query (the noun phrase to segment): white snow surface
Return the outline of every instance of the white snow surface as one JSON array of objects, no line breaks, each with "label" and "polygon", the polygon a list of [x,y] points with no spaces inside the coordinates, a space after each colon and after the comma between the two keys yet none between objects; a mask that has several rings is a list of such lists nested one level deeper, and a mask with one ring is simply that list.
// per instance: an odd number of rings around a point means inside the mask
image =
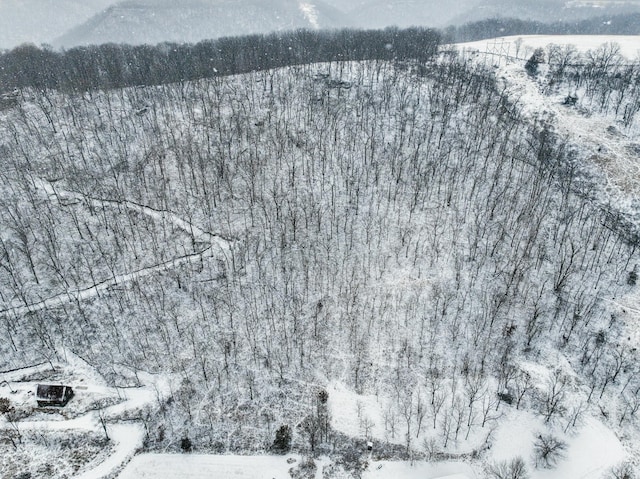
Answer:
[{"label": "white snow surface", "polygon": [[76,476],[76,479],[94,479],[108,476],[116,471],[134,455],[136,451],[142,447],[145,434],[143,426],[137,422],[130,424],[111,424],[107,426],[107,432],[110,438],[116,445],[115,449],[107,459],[91,469],[91,467],[84,473]]},{"label": "white snow surface", "polygon": [[385,436],[382,405],[374,395],[359,395],[348,389],[343,383],[333,382],[328,386],[329,397],[328,402],[331,418],[331,424],[333,428],[351,437],[365,438],[365,432],[361,424],[366,417],[373,425],[370,432],[370,438],[400,443],[404,440],[399,433],[395,439]]},{"label": "white snow surface", "polygon": [[286,459],[293,456],[251,456],[221,455],[173,454],[143,454],[135,457],[119,475],[117,479],[172,479],[177,478],[188,479],[223,478],[248,479],[290,479],[289,470],[297,465],[298,457],[295,463],[288,464]]},{"label": "white snow surface", "polygon": [[478,477],[469,465],[462,463],[430,463],[422,461],[411,462],[405,461],[382,461],[378,462],[372,462],[369,467],[362,475],[362,479],[386,479],[390,478],[405,479],[475,479]]},{"label": "white snow surface", "polygon": [[[296,462],[289,464],[287,460],[290,456],[257,456],[217,455],[143,454],[135,457],[121,473],[117,479],[173,479],[179,477],[185,479],[224,478],[253,479],[290,479],[289,469],[296,467],[300,457],[294,456]],[[362,479],[385,479],[389,478],[406,479],[474,479],[478,478],[469,465],[461,463],[442,463],[432,464],[422,461],[417,462],[397,461],[372,461],[362,475]],[[325,461],[315,461],[318,467],[316,477],[321,477],[321,472]]]},{"label": "white snow surface", "polygon": [[544,470],[536,471],[534,478],[549,479],[560,477],[568,479],[597,479],[605,476],[608,469],[623,461],[628,456],[621,443],[612,431],[599,421],[593,418],[588,418],[583,426],[578,432],[577,436],[569,438],[569,446],[565,460],[559,463],[555,470]]},{"label": "white snow surface", "polygon": [[[328,385],[327,390],[329,394],[328,403],[332,428],[350,437],[371,440],[406,446],[406,427],[395,405],[394,400],[382,393],[378,397],[374,394],[360,394],[348,388],[341,381],[334,381]],[[478,428],[468,438],[462,433],[458,440],[451,441],[446,452],[458,454],[466,454],[478,449],[483,445],[491,431],[493,420],[484,428]],[[430,425],[433,418],[429,417],[423,421],[419,437],[416,437],[416,431],[414,427],[411,438],[411,448],[418,450],[423,449],[425,441],[435,438],[433,429]]]},{"label": "white snow surface", "polygon": [[565,435],[560,431],[552,431],[554,435],[566,442],[568,446],[565,452],[565,456],[554,469],[536,468],[534,458],[534,440],[539,433],[547,433],[548,428],[539,417],[530,412],[511,410],[496,431],[490,452],[490,462],[508,461],[519,456],[527,463],[531,479],[598,479],[605,476],[608,469],[625,460],[628,456],[623,446],[614,433],[601,422],[591,417],[586,418],[583,424],[575,431]]}]

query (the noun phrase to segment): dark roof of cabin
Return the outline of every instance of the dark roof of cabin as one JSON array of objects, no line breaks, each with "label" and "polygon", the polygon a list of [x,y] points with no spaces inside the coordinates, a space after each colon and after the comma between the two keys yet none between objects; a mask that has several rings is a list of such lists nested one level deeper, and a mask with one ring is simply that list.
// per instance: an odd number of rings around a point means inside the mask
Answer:
[{"label": "dark roof of cabin", "polygon": [[60,400],[64,399],[65,395],[65,390],[69,391],[72,389],[68,386],[60,385],[54,385],[38,384],[37,389],[37,399],[46,400]]}]

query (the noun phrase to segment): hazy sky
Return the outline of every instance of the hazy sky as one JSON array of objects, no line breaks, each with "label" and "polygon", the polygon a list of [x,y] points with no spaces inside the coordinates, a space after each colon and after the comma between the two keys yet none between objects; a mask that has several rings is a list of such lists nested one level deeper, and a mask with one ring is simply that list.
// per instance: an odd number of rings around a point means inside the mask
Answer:
[{"label": "hazy sky", "polygon": [[[279,18],[290,18],[311,5],[322,14],[320,24],[293,26],[329,28],[345,26],[376,28],[392,25],[402,26],[417,25],[439,27],[498,16],[507,16],[547,21],[573,19],[607,13],[606,5],[615,5],[614,9],[637,7],[640,11],[640,0],[627,0],[627,6],[621,8],[619,0],[458,0],[454,2],[449,0],[187,0],[126,0],[127,5],[143,3],[143,8],[124,8],[103,13],[107,7],[124,2],[116,0],[0,0],[0,49],[11,48],[25,42],[63,46],[129,39],[133,43],[164,41],[163,34],[173,41],[197,41],[204,38],[214,38],[220,28],[225,35],[286,29],[290,24],[276,25]],[[155,2],[170,6],[171,13],[152,12]],[[231,10],[227,16],[221,14],[220,4],[229,5]],[[277,4],[278,14],[270,14],[269,8]],[[283,8],[291,10],[291,15],[283,14]],[[213,16],[225,17],[223,23]],[[185,10],[183,15],[175,10],[181,8]],[[199,31],[189,31],[192,26]],[[199,25],[191,25],[192,19]]]},{"label": "hazy sky", "polygon": [[0,48],[9,48],[25,42],[32,42],[37,44],[50,42],[74,26],[87,20],[93,15],[115,2],[115,0],[0,0]]}]

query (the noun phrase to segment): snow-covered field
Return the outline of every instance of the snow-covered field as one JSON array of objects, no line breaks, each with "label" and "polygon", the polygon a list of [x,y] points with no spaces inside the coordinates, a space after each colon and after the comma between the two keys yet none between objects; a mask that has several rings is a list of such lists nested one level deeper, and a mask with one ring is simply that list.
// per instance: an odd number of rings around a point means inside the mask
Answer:
[{"label": "snow-covered field", "polygon": [[[629,458],[621,442],[611,430],[600,421],[588,417],[582,424],[565,434],[562,427],[556,427],[554,432],[567,443],[566,454],[555,469],[536,468],[533,444],[537,435],[548,427],[540,417],[530,412],[506,407],[502,411],[499,426],[490,431],[491,447],[487,450],[485,459],[489,463],[498,463],[520,457],[526,462],[532,479],[551,479],[559,477],[566,479],[596,479],[604,476],[609,469]],[[352,437],[364,437],[401,444],[404,439],[401,429],[394,439],[383,432],[384,410],[381,401],[374,396],[359,395],[347,389],[343,384],[335,383],[329,387],[332,427]],[[403,462],[374,462],[363,477],[368,478],[429,478],[449,474],[464,474],[458,477],[475,477],[472,468],[461,462],[442,465],[438,463],[413,465]],[[471,441],[463,441],[453,445],[450,452],[468,447]]]},{"label": "snow-covered field", "polygon": [[209,455],[151,454],[142,454],[134,458],[119,476],[119,479],[172,479],[176,478],[191,479],[219,478],[256,479],[290,479],[289,471],[296,463],[287,463],[287,458],[292,456],[227,456]]},{"label": "snow-covered field", "polygon": [[389,478],[406,479],[475,479],[480,476],[475,474],[471,467],[465,464],[459,463],[431,463],[419,461],[413,463],[405,461],[398,461],[394,462],[384,461],[379,462],[372,462],[370,466],[362,475],[362,479],[385,479]]},{"label": "snow-covered field", "polygon": [[523,59],[536,48],[543,48],[551,44],[562,45],[574,45],[581,52],[596,49],[606,43],[616,42],[620,47],[622,55],[630,59],[636,58],[640,53],[640,36],[628,35],[523,35],[521,36],[509,36],[477,41],[456,44],[459,50],[465,50],[482,52],[503,53],[509,56],[517,56]]},{"label": "snow-covered field", "polygon": [[[118,479],[173,479],[178,477],[186,479],[223,478],[252,479],[290,479],[289,470],[296,467],[301,459],[297,456],[269,456],[205,455],[143,454],[134,458],[118,477]],[[478,477],[469,466],[461,463],[448,463],[432,464],[422,461],[412,463],[404,461],[372,461],[362,475],[362,479],[474,479]],[[322,479],[322,466],[326,461],[321,459],[316,461],[316,479]]]},{"label": "snow-covered field", "polygon": [[622,444],[612,431],[599,421],[593,418],[589,418],[571,434],[563,434],[560,427],[558,433],[567,443],[565,456],[555,469],[535,468],[533,444],[536,435],[546,427],[540,418],[531,413],[522,411],[510,411],[495,433],[489,455],[493,462],[508,461],[519,456],[528,463],[531,479],[552,479],[556,478],[573,479],[597,479],[605,476],[607,471],[627,458],[627,454]]}]

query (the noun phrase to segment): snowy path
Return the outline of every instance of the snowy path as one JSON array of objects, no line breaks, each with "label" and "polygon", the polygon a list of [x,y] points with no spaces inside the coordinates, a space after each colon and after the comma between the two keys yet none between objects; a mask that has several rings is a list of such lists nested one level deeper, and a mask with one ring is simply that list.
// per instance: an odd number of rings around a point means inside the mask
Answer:
[{"label": "snowy path", "polygon": [[65,303],[84,300],[97,296],[101,291],[105,291],[114,286],[141,279],[163,271],[170,270],[187,263],[196,263],[208,258],[221,254],[225,259],[229,256],[231,242],[206,231],[168,211],[161,211],[126,200],[120,201],[86,198],[80,194],[54,188],[51,184],[43,180],[35,180],[36,186],[46,192],[49,197],[58,200],[72,200],[87,202],[96,207],[115,207],[122,206],[146,215],[158,221],[166,220],[191,235],[194,243],[206,243],[205,247],[201,250],[132,272],[116,275],[109,279],[82,289],[67,291],[32,304],[17,306],[0,310],[0,314],[19,316],[29,313],[49,308],[54,308]]},{"label": "snowy path", "polygon": [[126,463],[135,455],[136,451],[142,447],[144,438],[144,430],[141,424],[116,424],[107,426],[107,431],[110,438],[116,445],[115,449],[107,459],[95,467],[75,477],[75,479],[97,479],[108,476],[119,469],[122,465]]},{"label": "snowy path", "polygon": [[[82,479],[97,479],[113,475],[136,454],[142,445],[145,433],[143,425],[137,421],[121,422],[122,417],[145,407],[154,405],[171,391],[170,379],[137,371],[137,376],[143,385],[138,388],[109,388],[93,368],[69,351],[64,351],[63,355],[74,368],[82,370],[89,383],[81,385],[71,385],[86,394],[124,398],[120,403],[97,411],[92,411],[72,419],[20,421],[19,426],[22,431],[67,431],[104,433],[103,424],[113,446],[110,456],[96,464],[89,464],[78,477]],[[229,258],[231,242],[208,232],[168,211],[161,211],[129,201],[106,200],[88,197],[81,194],[62,190],[43,180],[38,179],[34,181],[36,188],[43,190],[50,200],[60,202],[77,202],[99,208],[118,208],[123,207],[147,216],[158,222],[167,222],[184,231],[191,237],[194,245],[200,245],[199,250],[158,264],[131,272],[115,275],[109,279],[85,288],[65,292],[29,305],[18,305],[0,311],[0,313],[18,316],[47,308],[54,308],[64,303],[89,299],[116,285],[138,280],[183,264],[198,262],[211,257],[223,257],[225,261]],[[16,382],[32,372],[48,369],[49,365],[44,364],[5,373],[2,378],[10,388],[21,386],[24,390],[36,391],[37,382]],[[0,422],[0,429],[8,427],[5,422]]]},{"label": "snowy path", "polygon": [[80,301],[97,296],[101,291],[105,291],[114,286],[141,279],[159,272],[165,271],[176,267],[186,263],[191,263],[198,262],[205,258],[214,256],[211,245],[199,252],[172,259],[166,262],[145,268],[129,273],[117,275],[110,279],[79,290],[67,291],[35,303],[24,306],[18,306],[11,308],[0,310],[0,314],[4,314],[18,316],[31,312],[39,311],[44,309],[57,307],[61,304],[76,301]]},{"label": "snowy path", "polygon": [[[86,471],[75,477],[85,479],[99,479],[110,475],[129,461],[142,446],[145,434],[143,425],[135,421],[130,422],[106,423],[107,434],[113,446],[113,450],[105,460],[94,465],[90,463]],[[19,425],[20,431],[36,431],[40,433],[55,431],[80,432],[93,432],[101,435],[103,430],[98,411],[94,411],[78,418],[68,420],[52,421],[21,421]],[[134,401],[121,410],[128,412],[134,410],[140,405]],[[107,413],[105,415],[107,420],[116,420]],[[107,411],[112,408],[108,408],[102,411]],[[0,429],[4,425],[0,424]],[[146,387],[141,389],[145,391]]]},{"label": "snowy path", "polygon": [[[143,454],[135,457],[118,477],[122,479],[172,479],[176,478],[189,479],[227,478],[246,479],[290,479],[289,469],[296,466],[296,463],[290,464],[286,461],[289,456],[249,456],[219,455],[177,454]],[[301,459],[296,456],[297,462]]]},{"label": "snowy path", "polygon": [[41,179],[35,179],[34,182],[37,188],[41,189],[48,195],[50,199],[69,201],[76,201],[88,204],[98,208],[123,206],[129,209],[150,217],[157,221],[167,220],[178,228],[190,234],[195,241],[199,241],[211,243],[225,241],[215,235],[206,232],[197,226],[181,218],[169,211],[159,210],[127,200],[109,200],[90,197],[80,193],[72,192],[63,189],[57,188],[51,183]]},{"label": "snowy path", "polygon": [[20,378],[34,374],[39,372],[43,370],[50,369],[50,365],[44,362],[34,365],[0,372],[0,378],[4,384],[4,382],[9,383],[13,381],[17,381]]}]

